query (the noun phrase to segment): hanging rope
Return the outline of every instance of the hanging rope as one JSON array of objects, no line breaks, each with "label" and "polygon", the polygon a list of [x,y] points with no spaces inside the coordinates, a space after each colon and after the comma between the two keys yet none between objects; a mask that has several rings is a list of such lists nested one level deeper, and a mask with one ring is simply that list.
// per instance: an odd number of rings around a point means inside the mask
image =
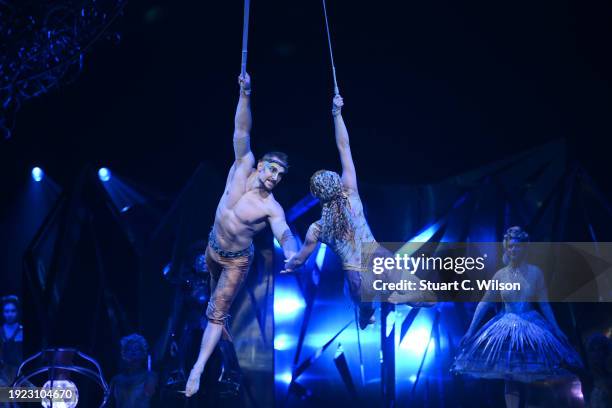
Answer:
[{"label": "hanging rope", "polygon": [[323,4],[324,17],[327,34],[328,43],[331,63],[334,86],[334,91],[335,95],[339,95],[339,90],[336,77],[336,72],[333,55],[330,32],[326,7],[326,0],[322,0]]},{"label": "hanging rope", "polygon": [[246,72],[247,56],[248,30],[249,22],[250,0],[244,0],[244,14],[243,27],[242,50],[241,72],[241,76],[245,77]]}]

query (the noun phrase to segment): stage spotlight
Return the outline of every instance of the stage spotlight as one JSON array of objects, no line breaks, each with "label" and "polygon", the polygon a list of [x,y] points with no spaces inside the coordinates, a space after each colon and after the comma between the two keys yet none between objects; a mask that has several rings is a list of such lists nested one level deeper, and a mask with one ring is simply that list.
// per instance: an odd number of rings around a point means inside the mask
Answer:
[{"label": "stage spotlight", "polygon": [[109,181],[111,177],[111,173],[110,170],[104,167],[103,167],[99,169],[98,174],[99,179],[103,182],[105,182]]},{"label": "stage spotlight", "polygon": [[171,263],[167,263],[169,264],[165,265],[162,271],[164,277],[170,276],[169,275],[172,269],[172,265]]},{"label": "stage spotlight", "polygon": [[36,182],[41,182],[44,176],[44,171],[39,167],[34,167],[31,172],[32,179]]}]

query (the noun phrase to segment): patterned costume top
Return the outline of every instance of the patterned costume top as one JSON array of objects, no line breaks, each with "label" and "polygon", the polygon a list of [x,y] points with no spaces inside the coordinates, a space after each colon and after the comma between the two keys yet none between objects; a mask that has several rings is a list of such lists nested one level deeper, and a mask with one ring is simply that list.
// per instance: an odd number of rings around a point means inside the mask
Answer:
[{"label": "patterned costume top", "polygon": [[317,239],[329,246],[341,259],[343,264],[343,269],[348,270],[362,271],[362,244],[367,243],[374,243],[375,239],[367,222],[364,213],[363,205],[357,192],[351,190],[343,192],[348,201],[348,208],[353,234],[352,238],[344,239],[336,239],[326,240],[321,235],[321,219],[313,224],[317,229],[316,233]]}]

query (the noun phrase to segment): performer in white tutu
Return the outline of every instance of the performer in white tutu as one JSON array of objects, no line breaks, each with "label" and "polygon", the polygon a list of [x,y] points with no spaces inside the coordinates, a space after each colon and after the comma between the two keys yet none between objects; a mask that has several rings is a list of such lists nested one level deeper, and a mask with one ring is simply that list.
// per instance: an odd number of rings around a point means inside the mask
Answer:
[{"label": "performer in white tutu", "polygon": [[[551,308],[547,300],[547,293],[542,272],[538,267],[527,263],[525,244],[528,240],[528,234],[519,227],[511,227],[504,236],[503,245],[505,250],[504,259],[506,266],[498,271],[493,278],[502,282],[520,282],[522,290],[518,291],[488,291],[477,307],[469,328],[460,345],[460,350],[451,370],[458,373],[480,378],[506,380],[505,397],[507,408],[518,407],[520,400],[520,383],[531,383],[545,380],[571,378],[575,377],[572,371],[582,366],[579,356],[569,343],[567,338],[558,326]],[[479,325],[489,308],[494,306],[495,302],[503,302],[503,310],[476,332]]]}]

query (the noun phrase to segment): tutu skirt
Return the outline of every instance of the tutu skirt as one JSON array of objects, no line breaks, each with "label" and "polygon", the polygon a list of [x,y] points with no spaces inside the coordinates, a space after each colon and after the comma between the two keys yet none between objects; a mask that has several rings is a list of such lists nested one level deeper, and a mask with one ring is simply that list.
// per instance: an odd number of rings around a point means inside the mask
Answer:
[{"label": "tutu skirt", "polygon": [[450,371],[478,378],[501,379],[528,383],[545,380],[569,378],[575,377],[571,370],[583,367],[579,356],[567,340],[558,338],[553,334],[551,325],[535,309],[521,313],[500,313],[481,328],[461,349]]}]

